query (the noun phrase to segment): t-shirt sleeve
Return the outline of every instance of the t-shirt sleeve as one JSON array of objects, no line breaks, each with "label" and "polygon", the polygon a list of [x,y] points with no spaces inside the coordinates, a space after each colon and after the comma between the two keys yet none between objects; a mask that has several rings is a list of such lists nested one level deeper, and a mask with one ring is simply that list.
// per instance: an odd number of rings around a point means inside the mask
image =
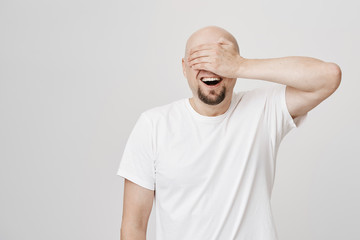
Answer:
[{"label": "t-shirt sleeve", "polygon": [[152,126],[151,122],[143,112],[138,119],[129,137],[124,150],[117,173],[118,175],[131,181],[141,186],[151,190],[155,190],[155,176],[154,159],[152,139]]},{"label": "t-shirt sleeve", "polygon": [[286,85],[278,84],[274,84],[273,86],[267,87],[266,94],[266,105],[265,109],[266,113],[266,121],[268,124],[268,126],[273,143],[278,147],[281,141],[287,134],[291,130],[300,127],[304,122],[307,119],[308,113],[306,113],[293,119],[289,112],[287,107],[285,94],[286,90]]}]

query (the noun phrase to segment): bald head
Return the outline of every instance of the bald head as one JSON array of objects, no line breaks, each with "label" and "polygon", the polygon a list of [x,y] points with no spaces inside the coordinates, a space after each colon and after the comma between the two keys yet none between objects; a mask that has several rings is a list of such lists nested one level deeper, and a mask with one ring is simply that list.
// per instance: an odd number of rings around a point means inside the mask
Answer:
[{"label": "bald head", "polygon": [[186,59],[191,48],[195,47],[194,46],[206,43],[214,43],[216,42],[222,37],[232,42],[235,46],[238,52],[239,52],[239,48],[236,40],[233,35],[224,29],[216,26],[208,26],[198,30],[191,35],[187,41],[185,51],[185,57]]}]

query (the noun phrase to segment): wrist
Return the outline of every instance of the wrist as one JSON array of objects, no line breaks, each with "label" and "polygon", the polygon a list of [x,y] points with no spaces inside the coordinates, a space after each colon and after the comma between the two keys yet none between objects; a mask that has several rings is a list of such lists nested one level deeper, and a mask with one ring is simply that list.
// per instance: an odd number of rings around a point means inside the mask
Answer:
[{"label": "wrist", "polygon": [[237,63],[237,73],[236,71],[237,78],[242,78],[244,75],[246,63],[250,60],[245,58],[244,58],[240,56],[239,57]]}]

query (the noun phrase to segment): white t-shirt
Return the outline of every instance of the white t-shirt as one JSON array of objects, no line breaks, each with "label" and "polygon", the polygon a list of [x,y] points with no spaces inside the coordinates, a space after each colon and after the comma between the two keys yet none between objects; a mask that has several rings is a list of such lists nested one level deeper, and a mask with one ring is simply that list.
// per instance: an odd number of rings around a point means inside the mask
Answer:
[{"label": "white t-shirt", "polygon": [[155,190],[156,240],[278,240],[270,202],[275,174],[277,150],[282,139],[290,130],[299,126],[306,119],[307,113],[293,120],[287,109],[285,98],[285,85],[273,84],[253,90],[233,93],[230,106],[224,114],[213,117],[205,116],[198,113],[191,106],[188,97],[169,104],[144,111],[137,121],[130,135],[121,160],[117,174],[147,189]]}]

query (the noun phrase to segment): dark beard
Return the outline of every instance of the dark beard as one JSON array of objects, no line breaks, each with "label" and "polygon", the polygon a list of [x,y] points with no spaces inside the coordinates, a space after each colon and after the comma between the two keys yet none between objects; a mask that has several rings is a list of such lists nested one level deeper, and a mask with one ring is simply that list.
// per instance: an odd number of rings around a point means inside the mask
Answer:
[{"label": "dark beard", "polygon": [[[226,92],[226,88],[227,87],[223,86],[222,90],[218,96],[214,99],[209,97],[202,92],[199,86],[198,89],[198,96],[200,100],[206,104],[211,105],[216,105],[220,103],[225,99]],[[209,95],[211,95],[215,94],[215,90],[211,90],[209,93]]]}]

